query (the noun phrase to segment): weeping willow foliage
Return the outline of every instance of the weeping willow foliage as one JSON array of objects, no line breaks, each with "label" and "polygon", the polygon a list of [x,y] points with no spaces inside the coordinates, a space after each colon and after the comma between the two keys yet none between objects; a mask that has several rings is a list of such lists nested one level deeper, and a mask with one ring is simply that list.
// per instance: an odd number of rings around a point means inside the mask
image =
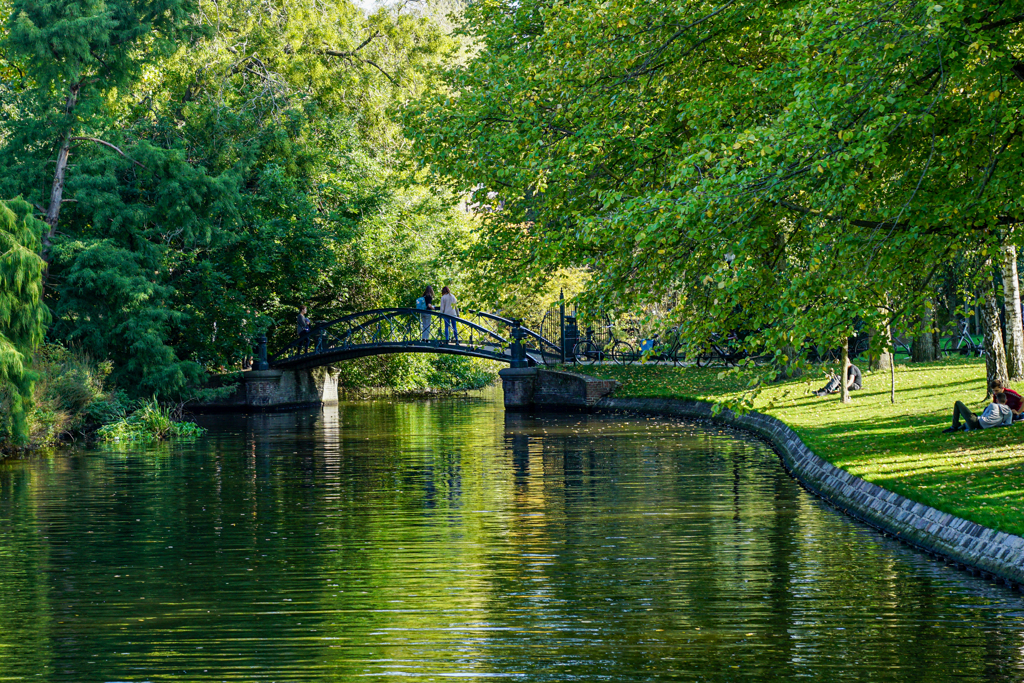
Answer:
[{"label": "weeping willow foliage", "polygon": [[41,343],[50,318],[48,310],[42,301],[44,263],[39,254],[44,224],[32,217],[32,207],[22,199],[0,202],[0,440],[22,445],[28,439],[26,413],[35,377],[27,366],[33,349]]}]

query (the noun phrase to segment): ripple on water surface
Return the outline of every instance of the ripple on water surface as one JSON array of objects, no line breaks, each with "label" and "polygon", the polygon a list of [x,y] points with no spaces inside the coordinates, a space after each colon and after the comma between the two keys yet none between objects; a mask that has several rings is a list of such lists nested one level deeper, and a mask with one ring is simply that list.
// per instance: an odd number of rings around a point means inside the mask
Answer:
[{"label": "ripple on water surface", "polygon": [[654,419],[568,415],[537,417],[506,414],[490,398],[417,402],[366,401],[316,413],[203,418],[211,432],[198,443],[132,451],[109,449],[0,465],[0,680],[94,681],[298,681],[393,680],[652,681],[683,680],[1018,681],[1024,679],[1024,604],[1018,594],[945,568],[844,518],[799,489],[764,444],[704,425]]}]

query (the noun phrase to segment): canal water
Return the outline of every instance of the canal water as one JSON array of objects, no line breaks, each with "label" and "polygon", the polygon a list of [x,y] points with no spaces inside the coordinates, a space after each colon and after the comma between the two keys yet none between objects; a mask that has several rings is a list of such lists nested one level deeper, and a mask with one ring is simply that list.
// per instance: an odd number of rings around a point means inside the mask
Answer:
[{"label": "canal water", "polygon": [[203,418],[210,433],[196,443],[98,449],[0,464],[0,681],[607,681],[1019,681],[1024,679],[1024,599],[1017,593],[948,568],[851,521],[799,488],[763,443],[704,424],[632,417],[506,415],[494,395],[466,399],[351,403],[317,413]]}]

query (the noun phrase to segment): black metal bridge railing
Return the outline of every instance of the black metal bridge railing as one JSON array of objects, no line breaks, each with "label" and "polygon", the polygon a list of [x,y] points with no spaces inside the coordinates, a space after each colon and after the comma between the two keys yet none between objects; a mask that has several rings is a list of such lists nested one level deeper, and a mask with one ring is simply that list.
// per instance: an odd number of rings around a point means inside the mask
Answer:
[{"label": "black metal bridge railing", "polygon": [[465,311],[465,317],[448,316],[439,312],[408,308],[385,308],[355,313],[330,321],[317,323],[309,331],[267,359],[270,367],[285,369],[311,368],[353,358],[394,353],[437,353],[478,357],[521,366],[558,363],[563,361],[562,346],[521,325],[518,321],[479,311]]}]

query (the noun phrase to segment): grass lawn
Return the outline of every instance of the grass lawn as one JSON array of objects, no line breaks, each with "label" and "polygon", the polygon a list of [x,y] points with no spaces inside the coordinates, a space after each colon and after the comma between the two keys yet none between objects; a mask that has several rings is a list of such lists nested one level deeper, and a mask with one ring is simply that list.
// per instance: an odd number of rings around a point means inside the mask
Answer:
[{"label": "grass lawn", "polygon": [[[755,409],[783,420],[822,458],[858,476],[911,499],[998,530],[1024,535],[1024,422],[1008,427],[951,434],[941,432],[950,425],[953,401],[962,399],[976,415],[985,407],[985,360],[954,358],[933,363],[897,366],[896,378],[896,405],[890,403],[888,371],[864,373],[864,390],[851,392],[852,404],[842,405],[837,395],[818,399],[811,392],[825,384],[823,375],[783,382],[766,388],[755,400]],[[638,364],[626,367],[607,365],[574,368],[586,374],[619,380],[623,386],[615,392],[616,397],[694,398],[711,401],[741,398],[746,379],[737,373],[723,373],[721,368],[702,369]]]}]

